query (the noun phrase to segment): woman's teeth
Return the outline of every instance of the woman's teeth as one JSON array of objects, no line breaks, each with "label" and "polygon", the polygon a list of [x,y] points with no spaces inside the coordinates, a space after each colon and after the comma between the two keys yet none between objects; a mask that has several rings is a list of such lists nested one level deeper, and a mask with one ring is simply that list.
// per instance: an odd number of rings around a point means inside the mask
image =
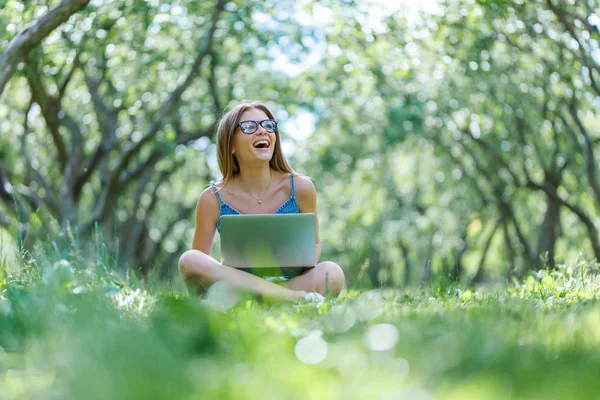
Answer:
[{"label": "woman's teeth", "polygon": [[262,140],[255,142],[253,146],[256,148],[268,148],[269,146],[269,142],[265,140]]}]

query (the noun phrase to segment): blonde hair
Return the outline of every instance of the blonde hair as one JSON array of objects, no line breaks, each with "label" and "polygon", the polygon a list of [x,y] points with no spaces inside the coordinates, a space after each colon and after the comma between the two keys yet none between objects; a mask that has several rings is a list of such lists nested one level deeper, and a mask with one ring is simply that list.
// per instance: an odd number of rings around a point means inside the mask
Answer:
[{"label": "blonde hair", "polygon": [[[254,108],[262,111],[271,119],[275,119],[273,113],[263,103],[257,102],[244,102],[237,105],[223,115],[218,124],[217,129],[217,155],[219,168],[223,177],[220,181],[221,187],[225,186],[231,178],[239,174],[240,170],[239,164],[236,156],[232,153],[233,137],[240,121],[242,115],[246,110]],[[279,129],[275,133],[277,138],[272,158],[269,163],[270,168],[274,170],[296,174],[283,155],[281,148]]]}]

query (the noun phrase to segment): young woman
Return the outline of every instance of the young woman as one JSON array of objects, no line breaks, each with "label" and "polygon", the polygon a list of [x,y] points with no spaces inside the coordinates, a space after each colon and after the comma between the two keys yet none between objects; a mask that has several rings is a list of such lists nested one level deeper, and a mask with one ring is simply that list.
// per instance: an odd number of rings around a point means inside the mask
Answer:
[{"label": "young woman", "polygon": [[220,216],[230,214],[309,213],[316,213],[316,190],[311,180],[294,172],[283,155],[276,121],[271,111],[262,103],[253,102],[239,104],[224,115],[218,124],[217,133],[217,149],[219,167],[223,177],[221,181],[210,186],[201,193],[196,207],[196,225],[193,240],[193,250],[186,251],[179,259],[179,270],[186,283],[196,285],[201,289],[205,289],[215,282],[223,279],[232,286],[261,296],[292,301],[307,298],[320,298],[326,291],[326,283],[330,293],[337,296],[343,287],[345,279],[343,271],[336,263],[329,261],[319,263],[320,249],[317,217],[316,254],[315,267],[279,285],[244,271],[226,266],[210,256],[215,231],[219,228]]}]

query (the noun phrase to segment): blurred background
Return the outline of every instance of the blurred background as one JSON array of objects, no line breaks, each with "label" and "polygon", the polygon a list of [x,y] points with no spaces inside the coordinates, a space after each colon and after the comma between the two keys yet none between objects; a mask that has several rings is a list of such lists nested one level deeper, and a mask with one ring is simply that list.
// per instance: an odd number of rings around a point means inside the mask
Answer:
[{"label": "blurred background", "polygon": [[[530,271],[585,259],[600,259],[600,113],[600,2],[567,0],[495,1],[484,0],[228,1],[92,0],[18,59],[1,60],[0,68],[13,61],[16,68],[0,92],[0,243],[4,259],[17,252],[28,254],[41,247],[60,253],[73,250],[64,243],[102,243],[121,269],[133,268],[140,277],[176,278],[178,256],[191,247],[196,200],[209,181],[219,179],[215,153],[215,123],[227,107],[246,99],[266,102],[280,122],[284,152],[296,170],[313,178],[317,190],[323,258],[337,261],[344,269],[353,287],[403,286],[440,277],[467,283],[502,282],[524,276]],[[10,41],[59,2],[0,0],[0,49],[7,50]],[[220,257],[217,236],[213,255]]]}]

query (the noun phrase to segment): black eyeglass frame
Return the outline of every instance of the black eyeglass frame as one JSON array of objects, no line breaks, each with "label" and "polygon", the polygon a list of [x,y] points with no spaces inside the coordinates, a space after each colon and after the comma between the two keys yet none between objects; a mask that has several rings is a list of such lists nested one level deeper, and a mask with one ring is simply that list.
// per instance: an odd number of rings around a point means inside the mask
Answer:
[{"label": "black eyeglass frame", "polygon": [[[266,119],[268,120],[256,121],[252,120],[248,120],[240,121],[237,125],[240,129],[243,134],[251,134],[255,133],[258,129],[258,125],[262,126],[264,130],[270,133],[273,133],[278,131],[278,124],[276,120],[272,119]],[[242,127],[242,123],[252,122],[255,124],[256,128],[252,131],[251,132],[245,131]],[[266,128],[264,124],[266,122],[273,122],[275,126],[274,127],[272,131]]]}]

